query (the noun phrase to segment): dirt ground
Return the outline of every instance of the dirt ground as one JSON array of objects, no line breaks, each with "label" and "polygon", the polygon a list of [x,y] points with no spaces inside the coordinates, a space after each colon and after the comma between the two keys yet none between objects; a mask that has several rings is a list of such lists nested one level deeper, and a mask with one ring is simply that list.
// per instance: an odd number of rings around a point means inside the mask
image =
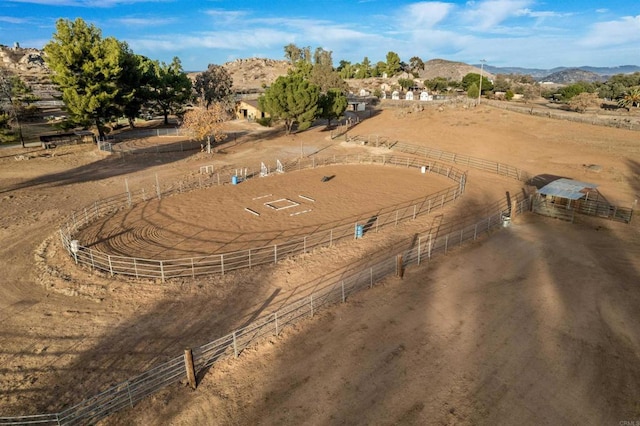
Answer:
[{"label": "dirt ground", "polygon": [[[422,266],[408,269],[403,280],[393,278],[285,332],[280,337],[243,352],[239,358],[214,365],[194,392],[176,385],[106,420],[105,424],[553,424],[611,424],[640,420],[640,289],[640,223],[634,219],[630,225],[582,217],[574,224],[528,214],[517,217],[510,227]],[[201,165],[232,166],[305,155],[368,152],[370,148],[330,139],[321,127],[291,137],[231,122],[239,135],[212,155],[196,152],[118,156],[101,153],[92,146],[59,147],[55,151],[0,149],[0,258],[2,262],[0,297],[0,415],[55,412],[195,346],[214,340],[267,310],[273,310],[354,262],[365,262],[394,241],[393,233],[384,232],[248,272],[164,283],[111,278],[77,268],[60,248],[56,231],[68,213],[101,198],[124,192],[124,185],[141,186],[160,175],[165,182],[195,173]],[[601,194],[615,205],[632,206],[640,194],[640,133],[535,117],[482,106],[472,109],[454,105],[439,109],[386,109],[351,129],[349,135],[375,135],[507,163],[534,174],[551,174],[598,184]],[[480,215],[486,205],[523,186],[519,183],[470,169],[466,194],[456,205],[396,230],[410,234],[463,215]],[[390,182],[404,181],[402,169],[384,168]],[[353,194],[337,185],[328,196],[346,200]],[[376,189],[375,197],[399,192],[395,184]]]}]

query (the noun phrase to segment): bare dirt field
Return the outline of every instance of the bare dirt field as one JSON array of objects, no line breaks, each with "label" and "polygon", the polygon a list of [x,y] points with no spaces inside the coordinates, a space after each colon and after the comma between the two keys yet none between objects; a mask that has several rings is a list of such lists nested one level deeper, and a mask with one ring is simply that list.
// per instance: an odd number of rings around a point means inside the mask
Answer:
[{"label": "bare dirt field", "polygon": [[[176,384],[134,407],[105,420],[104,424],[612,424],[640,420],[640,224],[635,218],[630,225],[583,217],[572,224],[529,214],[516,217],[511,226],[422,266],[407,269],[404,279],[391,278],[243,353],[239,358],[215,364],[194,392]],[[159,177],[168,182],[196,173],[201,165],[213,164],[218,168],[248,165],[303,155],[371,152],[371,148],[330,139],[322,127],[292,136],[230,122],[229,127],[240,136],[217,148],[215,155],[193,152],[169,154],[107,155],[88,145],[56,148],[55,155],[40,149],[0,149],[0,366],[0,416],[56,412],[180,353],[224,335],[265,311],[276,309],[342,268],[366,261],[394,243],[396,234],[409,234],[465,215],[482,215],[485,206],[523,187],[521,183],[471,169],[464,197],[456,204],[419,221],[402,224],[396,231],[375,234],[249,272],[163,283],[113,278],[77,267],[61,248],[56,231],[69,213],[102,198],[123,192],[125,184],[138,188]],[[630,207],[640,195],[640,133],[530,116],[483,106],[469,109],[454,105],[443,108],[385,109],[351,129],[348,135],[374,135],[511,164],[533,174],[550,174],[598,184],[601,194],[612,203]],[[388,167],[384,179],[361,178],[375,188],[375,197],[403,196],[407,171]],[[298,194],[285,194],[298,171],[278,177],[277,188],[257,188],[255,193],[282,191],[286,199]],[[354,188],[342,183],[323,196],[342,201],[352,197]],[[154,217],[134,210],[133,222]],[[177,198],[171,214],[189,204]],[[171,220],[167,217],[153,226],[163,230]],[[239,211],[239,222],[254,219]],[[439,183],[428,180],[426,192]]]}]

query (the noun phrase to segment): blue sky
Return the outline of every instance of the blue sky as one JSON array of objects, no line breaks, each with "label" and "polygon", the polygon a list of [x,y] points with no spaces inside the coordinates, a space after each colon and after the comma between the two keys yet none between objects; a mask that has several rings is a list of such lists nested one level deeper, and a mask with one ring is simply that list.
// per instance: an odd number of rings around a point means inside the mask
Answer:
[{"label": "blue sky", "polygon": [[342,59],[360,63],[365,56],[373,62],[384,61],[389,50],[397,53],[407,63],[414,55],[426,60],[438,58],[477,64],[483,59],[490,65],[541,68],[590,65],[595,66],[640,65],[640,0],[546,0],[405,1],[401,0],[312,1],[308,0],[237,1],[217,0],[204,1],[166,0],[0,0],[0,44],[11,46],[18,41],[22,47],[42,47],[52,38],[57,18],[73,20],[79,17],[101,29],[104,37],[113,36],[128,43],[133,51],[153,59],[168,62],[175,56],[180,57],[184,69],[190,71],[205,70],[208,63],[221,64],[238,58],[261,57],[284,60],[283,47],[291,42],[299,46],[321,47],[332,52],[335,66]]}]

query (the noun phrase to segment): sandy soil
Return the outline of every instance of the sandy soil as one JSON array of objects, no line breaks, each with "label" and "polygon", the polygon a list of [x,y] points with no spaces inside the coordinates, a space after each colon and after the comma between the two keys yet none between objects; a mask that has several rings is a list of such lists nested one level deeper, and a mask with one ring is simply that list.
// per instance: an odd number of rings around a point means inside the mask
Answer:
[{"label": "sandy soil", "polygon": [[[637,308],[640,297],[640,230],[637,219],[628,225],[583,217],[573,224],[525,214],[503,231],[420,268],[409,268],[403,281],[392,279],[239,356],[212,368],[195,392],[175,385],[136,407],[107,419],[106,424],[366,424],[515,424],[608,424],[640,419],[640,329]],[[59,247],[56,230],[67,214],[100,198],[123,192],[125,177],[131,186],[152,182],[157,174],[167,181],[180,178],[211,162],[220,167],[314,153],[337,154],[369,149],[333,140],[320,128],[294,136],[245,129],[212,156],[203,153],[109,156],[90,146],[57,147],[54,157],[41,150],[0,150],[0,258],[3,266],[0,293],[0,415],[53,412],[178,354],[187,346],[197,346],[223,335],[267,309],[275,309],[350,264],[367,262],[379,249],[393,245],[392,233],[381,233],[247,273],[160,284],[105,277],[77,268]],[[471,109],[453,106],[419,111],[389,109],[357,125],[349,134],[376,135],[508,163],[534,174],[551,174],[597,183],[602,194],[613,203],[631,207],[640,194],[640,139],[637,132],[531,117],[483,106]],[[466,194],[458,205],[421,222],[403,225],[397,232],[413,233],[434,223],[481,212],[484,206],[522,185],[471,169]],[[335,197],[349,198],[336,184]]]}]

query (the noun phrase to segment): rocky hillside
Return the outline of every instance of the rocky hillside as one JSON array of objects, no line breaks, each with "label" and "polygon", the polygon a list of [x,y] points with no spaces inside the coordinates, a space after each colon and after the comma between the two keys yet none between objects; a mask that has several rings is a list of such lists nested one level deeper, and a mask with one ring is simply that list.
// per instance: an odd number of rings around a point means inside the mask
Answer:
[{"label": "rocky hillside", "polygon": [[[471,73],[480,73],[482,69],[465,63],[451,61],[440,59],[433,59],[426,62],[424,70],[420,72],[420,80],[432,79],[438,77],[443,77],[455,81],[461,81],[466,74]],[[494,79],[494,76],[486,70],[483,70],[483,75],[490,79]]]},{"label": "rocky hillside", "polygon": [[0,45],[0,67],[6,68],[20,76],[31,88],[36,96],[42,99],[50,99],[58,93],[55,87],[51,84],[50,77],[50,71],[43,58],[43,51],[33,48],[22,48],[18,46],[11,47]]},{"label": "rocky hillside", "polygon": [[0,45],[0,64],[4,67],[15,71],[21,74],[48,74],[49,71],[43,58],[43,52],[37,49],[31,48],[22,48],[18,46],[11,47]]},{"label": "rocky hillside", "polygon": [[594,72],[576,68],[571,68],[556,72],[551,74],[541,79],[542,81],[560,84],[572,84],[580,81],[591,82],[595,82],[606,81],[606,78],[601,75]]},{"label": "rocky hillside", "polygon": [[223,64],[223,66],[232,77],[234,89],[238,91],[245,92],[260,91],[262,88],[271,84],[280,76],[286,75],[291,66],[288,61],[262,58],[251,58],[247,59],[239,59]]}]

